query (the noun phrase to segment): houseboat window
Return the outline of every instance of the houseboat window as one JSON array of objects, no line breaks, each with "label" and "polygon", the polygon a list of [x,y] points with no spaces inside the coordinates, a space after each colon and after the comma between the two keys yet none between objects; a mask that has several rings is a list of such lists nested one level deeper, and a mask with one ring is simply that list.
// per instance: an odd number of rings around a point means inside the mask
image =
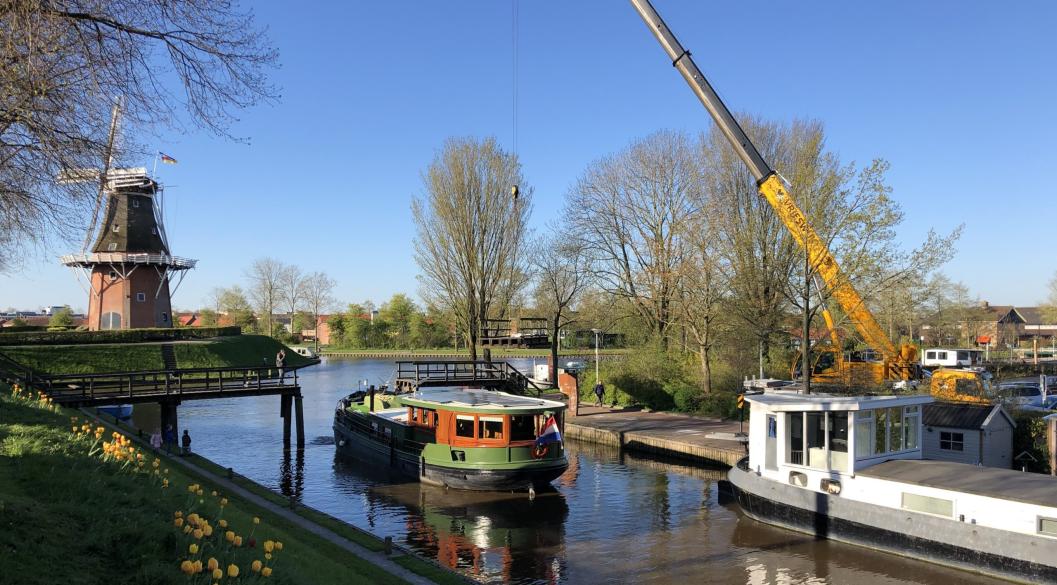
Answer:
[{"label": "houseboat window", "polygon": [[479,426],[478,438],[482,439],[503,440],[503,417],[499,416],[478,416]]},{"label": "houseboat window", "polygon": [[1057,536],[1057,519],[1043,517],[1039,517],[1038,522],[1038,532],[1041,534],[1053,536]]},{"label": "houseboat window", "polygon": [[459,437],[474,438],[474,417],[471,415],[456,415],[455,435]]},{"label": "houseboat window", "polygon": [[874,453],[879,454],[887,451],[887,409],[875,409],[875,444]]},{"label": "houseboat window", "polygon": [[787,425],[788,430],[787,453],[787,461],[789,464],[800,465],[804,465],[803,450],[803,413],[797,412],[788,414]]},{"label": "houseboat window", "polygon": [[872,411],[860,411],[855,414],[855,433],[856,457],[861,458],[868,457],[873,455],[874,439],[873,418]]},{"label": "houseboat window", "polygon": [[944,499],[903,492],[902,497],[902,509],[948,517],[953,517],[953,501]]},{"label": "houseboat window", "polygon": [[940,432],[940,449],[950,451],[958,451],[960,452],[964,450],[964,433],[946,432]]},{"label": "houseboat window", "polygon": [[807,464],[811,467],[820,468],[826,468],[825,453],[825,432],[824,427],[825,413],[819,412],[810,412],[806,414],[807,420],[807,446],[808,460]]},{"label": "houseboat window", "polygon": [[919,428],[920,414],[918,406],[909,406],[905,408],[904,429],[904,445],[905,449],[915,449],[919,448]]},{"label": "houseboat window", "polygon": [[848,417],[847,413],[840,413],[832,412],[828,414],[829,421],[828,425],[829,441],[829,447],[830,451],[847,453],[848,449]]},{"label": "houseboat window", "polygon": [[510,417],[511,421],[511,441],[530,441],[536,439],[535,419],[535,415],[514,415]]},{"label": "houseboat window", "polygon": [[903,440],[903,409],[897,407],[888,409],[888,423],[890,428],[889,435],[889,451],[901,451],[904,449]]}]

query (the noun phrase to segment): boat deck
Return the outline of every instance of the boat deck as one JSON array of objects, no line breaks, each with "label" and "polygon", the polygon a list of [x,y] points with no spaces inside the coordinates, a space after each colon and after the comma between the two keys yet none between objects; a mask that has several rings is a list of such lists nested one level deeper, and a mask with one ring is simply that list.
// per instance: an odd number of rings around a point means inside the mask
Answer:
[{"label": "boat deck", "polygon": [[398,424],[406,426],[408,421],[407,416],[408,412],[406,407],[399,407],[376,411],[372,414]]},{"label": "boat deck", "polygon": [[857,473],[858,475],[974,494],[989,497],[1057,508],[1057,477],[1034,473],[1028,473],[1012,470],[933,460],[893,460],[869,467]]}]

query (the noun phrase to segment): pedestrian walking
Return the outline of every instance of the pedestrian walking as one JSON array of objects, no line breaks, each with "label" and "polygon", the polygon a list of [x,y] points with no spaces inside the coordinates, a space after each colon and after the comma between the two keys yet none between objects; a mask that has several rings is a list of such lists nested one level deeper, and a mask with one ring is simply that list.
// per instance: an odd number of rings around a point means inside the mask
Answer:
[{"label": "pedestrian walking", "polygon": [[190,455],[191,451],[191,443],[192,441],[189,435],[189,430],[185,429],[182,436],[182,450],[181,455],[186,456]]},{"label": "pedestrian walking", "polygon": [[605,389],[603,383],[599,380],[594,387],[594,391],[597,400],[596,403],[598,407],[603,407]]},{"label": "pedestrian walking", "polygon": [[278,368],[280,380],[280,383],[283,383],[285,378],[285,369],[286,357],[285,350],[280,349],[276,356],[276,367]]},{"label": "pedestrian walking", "polygon": [[150,445],[156,453],[162,446],[162,438],[160,429],[155,429],[152,433],[150,437]]},{"label": "pedestrian walking", "polygon": [[165,448],[167,454],[171,454],[173,448],[177,442],[176,432],[171,424],[166,426],[163,436],[163,440]]}]

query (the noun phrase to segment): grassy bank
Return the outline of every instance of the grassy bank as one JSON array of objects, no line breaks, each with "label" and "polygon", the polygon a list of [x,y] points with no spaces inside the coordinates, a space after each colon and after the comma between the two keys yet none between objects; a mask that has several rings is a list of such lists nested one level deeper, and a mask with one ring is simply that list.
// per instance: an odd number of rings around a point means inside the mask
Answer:
[{"label": "grassy bank", "polygon": [[[468,354],[465,350],[457,351],[451,348],[410,350],[378,348],[370,349],[347,349],[326,347],[320,350],[323,355],[373,356],[380,355],[399,357],[434,356],[448,356],[469,359]],[[492,352],[493,357],[540,357],[545,358],[550,355],[549,349],[494,348]],[[559,358],[574,356],[577,357],[594,356],[593,350],[564,350],[559,353]],[[622,349],[609,349],[607,350],[600,350],[599,354],[605,356],[623,356],[630,350]],[[479,358],[483,354],[479,352]]]},{"label": "grassy bank", "polygon": [[[3,346],[0,350],[11,359],[41,374],[81,374],[165,369],[162,354],[162,344],[154,342],[77,345],[37,345]],[[240,335],[199,341],[180,341],[172,343],[179,368],[236,367],[274,365],[276,353],[285,346],[271,337],[256,335]],[[306,365],[310,361],[287,348],[287,364],[292,367]]]},{"label": "grassy bank", "polygon": [[[75,437],[70,423],[75,412],[60,410],[38,402],[16,399],[0,386],[0,525],[0,573],[6,581],[28,584],[135,583],[186,583],[196,578],[205,583],[205,574],[187,576],[181,572],[181,562],[218,558],[226,574],[230,564],[239,566],[240,582],[251,583],[263,578],[253,570],[255,559],[272,570],[269,582],[307,584],[364,582],[394,584],[402,581],[331,543],[239,499],[216,492],[217,488],[160,460],[155,468],[153,455],[143,454],[142,467],[133,454],[103,460],[102,441],[113,440],[109,432],[95,433],[95,425]],[[191,521],[174,522],[176,511],[188,520],[193,513],[208,519],[211,535],[201,535],[182,528]],[[245,539],[241,547],[227,541],[227,530]],[[283,542],[281,550],[265,551],[265,541]],[[187,489],[197,483],[202,491],[191,494]],[[82,419],[73,424],[81,432]]]}]

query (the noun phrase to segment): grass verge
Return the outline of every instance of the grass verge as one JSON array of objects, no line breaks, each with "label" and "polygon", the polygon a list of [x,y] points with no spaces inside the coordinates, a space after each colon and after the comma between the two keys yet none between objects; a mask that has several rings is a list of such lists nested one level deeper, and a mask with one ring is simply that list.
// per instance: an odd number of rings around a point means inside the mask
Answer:
[{"label": "grass verge", "polygon": [[[0,387],[0,575],[22,584],[86,584],[91,583],[176,584],[190,581],[180,570],[181,561],[215,555],[240,566],[241,582],[250,583],[264,579],[250,569],[250,562],[262,559],[264,539],[284,542],[284,552],[265,564],[275,568],[268,582],[292,584],[363,583],[397,584],[403,581],[334,544],[234,496],[220,509],[218,488],[160,460],[162,475],[131,471],[117,461],[101,461],[98,454],[89,454],[86,439],[74,439],[70,424],[74,411],[47,409],[11,397],[5,386]],[[191,555],[188,547],[194,537],[174,527],[174,511],[188,513],[193,509],[217,526],[222,518],[231,530],[248,537],[244,547],[202,542],[202,551]],[[200,484],[206,495],[197,498],[186,490],[189,485]],[[161,487],[161,477],[169,479],[168,487]],[[260,542],[250,548],[249,537]]]}]

